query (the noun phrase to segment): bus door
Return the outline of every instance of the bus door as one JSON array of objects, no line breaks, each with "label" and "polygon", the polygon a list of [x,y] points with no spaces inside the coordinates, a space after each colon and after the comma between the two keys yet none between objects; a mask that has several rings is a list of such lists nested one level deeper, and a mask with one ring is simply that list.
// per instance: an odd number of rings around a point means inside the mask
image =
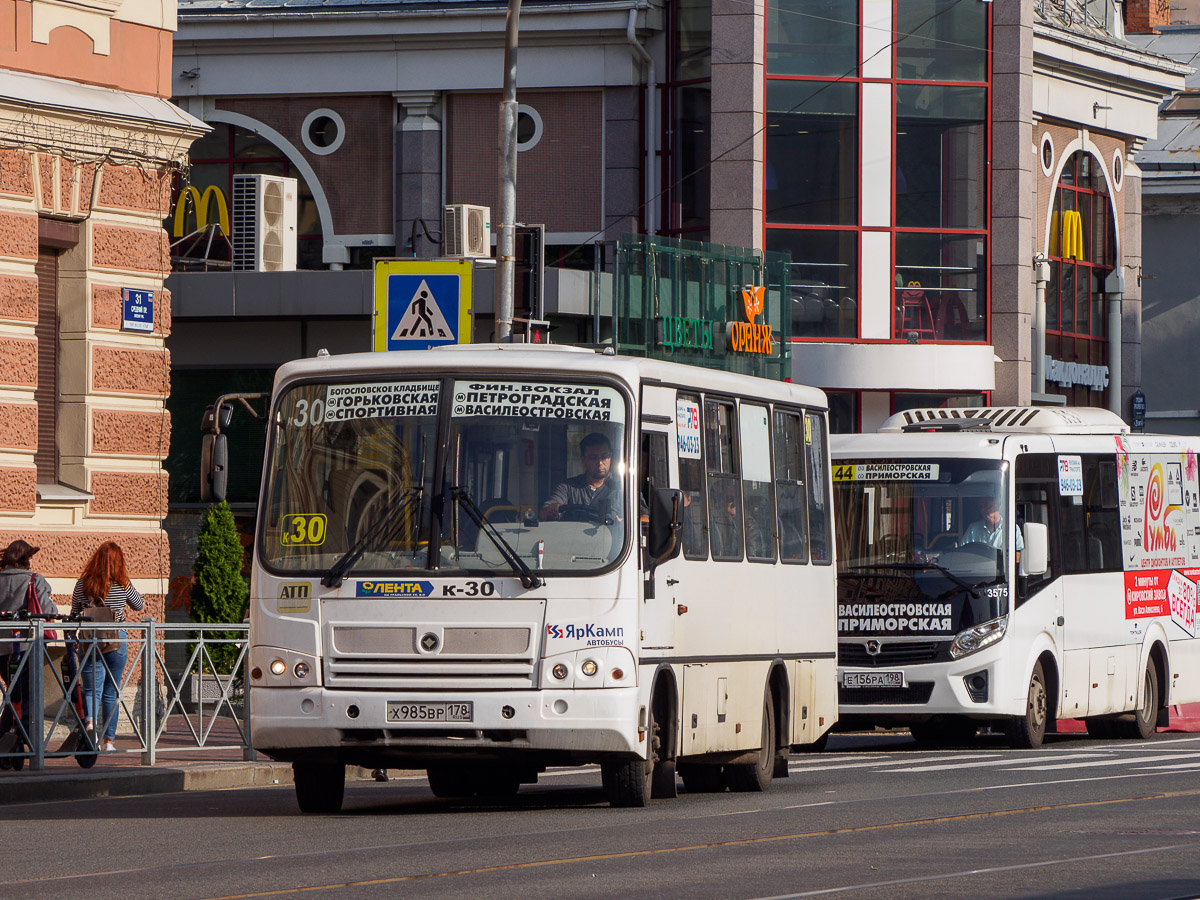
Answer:
[{"label": "bus door", "polygon": [[[644,512],[652,490],[678,485],[676,407],[676,391],[672,388],[644,385],[642,395],[641,431],[639,436],[638,507]],[[658,566],[643,592],[641,615],[642,650],[672,650],[675,645],[676,608],[681,587],[680,555]],[[640,544],[644,550],[645,538],[645,522],[639,526]],[[643,575],[647,575],[643,559]]]},{"label": "bus door", "polygon": [[[1056,458],[1050,438],[1022,435],[1017,438],[1021,451],[1016,460],[1016,526],[1022,529],[1027,522],[1046,524],[1049,535],[1049,569],[1041,576],[1023,576],[1018,579],[1013,618],[1009,628],[1014,638],[1023,642],[1035,640],[1037,631],[1047,630],[1052,638],[1061,667],[1061,682],[1058,708],[1061,718],[1086,715],[1089,690],[1089,660],[1086,652],[1068,651],[1065,606],[1066,585],[1063,576],[1063,543],[1060,539],[1061,500]],[[1020,691],[1024,691],[1028,672],[1017,675],[1021,680]]]}]

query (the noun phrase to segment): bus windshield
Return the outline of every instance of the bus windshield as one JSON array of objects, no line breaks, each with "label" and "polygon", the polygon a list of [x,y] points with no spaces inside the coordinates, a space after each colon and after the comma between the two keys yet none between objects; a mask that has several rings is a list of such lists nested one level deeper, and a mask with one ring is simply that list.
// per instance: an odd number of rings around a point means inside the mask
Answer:
[{"label": "bus windshield", "polygon": [[[260,535],[262,561],[277,570],[359,577],[412,570],[519,576],[522,570],[577,572],[605,568],[620,556],[627,540],[625,441],[626,400],[615,387],[534,378],[505,380],[394,378],[346,383],[305,383],[286,389],[276,403]],[[441,539],[429,546],[436,527]]]},{"label": "bus windshield", "polygon": [[[912,601],[942,599],[964,592],[979,600],[979,587],[1004,581],[1007,570],[1011,526],[1005,514],[1006,476],[1000,460],[950,459],[838,460],[834,466],[838,576],[851,594],[860,590],[855,581],[888,582],[881,590],[889,599]],[[1002,591],[989,591],[987,597],[1004,596]]]}]

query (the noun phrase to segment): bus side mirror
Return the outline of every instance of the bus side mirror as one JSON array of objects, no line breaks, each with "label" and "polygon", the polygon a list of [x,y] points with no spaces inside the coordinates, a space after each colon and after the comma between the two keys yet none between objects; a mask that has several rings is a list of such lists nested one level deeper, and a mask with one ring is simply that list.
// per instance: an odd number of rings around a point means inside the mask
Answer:
[{"label": "bus side mirror", "polygon": [[201,501],[208,503],[220,502],[226,498],[228,453],[227,448],[227,439],[225,433],[215,434],[208,433],[202,436],[200,483]]},{"label": "bus side mirror", "polygon": [[647,541],[647,555],[651,561],[650,567],[652,572],[654,567],[679,555],[681,548],[680,533],[683,504],[680,489],[654,489],[650,498],[649,521]]},{"label": "bus side mirror", "polygon": [[1033,522],[1027,522],[1024,527],[1024,546],[1018,567],[1020,576],[1039,576],[1045,574],[1048,568],[1048,530],[1045,524]]}]

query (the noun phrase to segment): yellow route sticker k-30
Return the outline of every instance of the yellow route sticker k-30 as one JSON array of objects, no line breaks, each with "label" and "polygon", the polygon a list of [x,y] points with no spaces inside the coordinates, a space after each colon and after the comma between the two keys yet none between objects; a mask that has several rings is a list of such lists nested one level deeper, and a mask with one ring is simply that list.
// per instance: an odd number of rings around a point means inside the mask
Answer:
[{"label": "yellow route sticker k-30", "polygon": [[310,546],[315,546],[323,544],[326,535],[327,517],[323,514],[285,514],[281,519],[281,532],[280,536],[281,544],[285,546],[303,545]]}]

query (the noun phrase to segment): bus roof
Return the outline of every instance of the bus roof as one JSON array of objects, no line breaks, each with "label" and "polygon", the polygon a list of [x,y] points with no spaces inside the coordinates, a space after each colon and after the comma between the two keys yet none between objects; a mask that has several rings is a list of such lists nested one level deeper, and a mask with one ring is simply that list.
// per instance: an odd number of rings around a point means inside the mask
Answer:
[{"label": "bus roof", "polygon": [[1105,435],[1129,433],[1129,426],[1116,414],[1104,409],[1089,407],[966,407],[962,408],[936,408],[907,410],[889,417],[877,430],[881,433],[919,432],[951,432],[978,431],[994,433],[1091,434]]},{"label": "bus roof", "polygon": [[453,372],[516,372],[588,374],[609,374],[620,378],[632,387],[645,382],[656,382],[699,390],[748,395],[764,400],[796,403],[825,410],[827,403],[825,393],[817,388],[654,359],[615,355],[567,345],[491,344],[452,345],[428,350],[374,352],[318,356],[289,362],[279,368],[275,377],[276,390],[289,381],[305,378],[419,372],[440,376]]}]

